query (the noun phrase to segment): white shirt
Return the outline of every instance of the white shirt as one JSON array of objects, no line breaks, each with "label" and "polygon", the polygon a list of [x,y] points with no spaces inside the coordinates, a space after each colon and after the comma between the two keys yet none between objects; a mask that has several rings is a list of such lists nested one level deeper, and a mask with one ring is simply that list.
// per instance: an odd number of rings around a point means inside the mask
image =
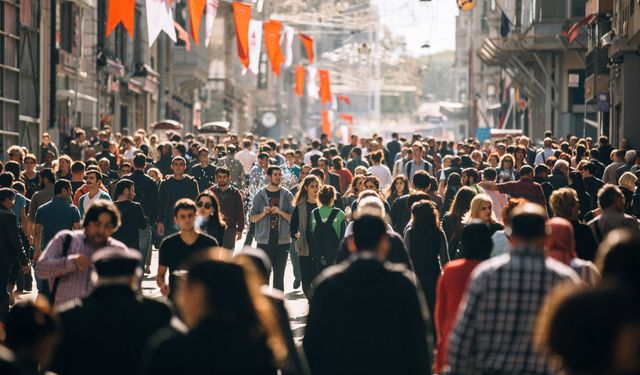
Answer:
[{"label": "white shirt", "polygon": [[134,157],[136,152],[138,151],[138,149],[132,146],[130,149],[124,151],[123,156],[125,160],[129,160],[129,161],[133,160]]},{"label": "white shirt", "polygon": [[322,157],[323,153],[319,150],[312,149],[304,155],[303,162],[308,165],[311,165],[311,156],[316,155],[320,155],[318,156]]},{"label": "white shirt", "polygon": [[89,193],[87,193],[86,197],[83,201],[83,211],[86,215],[86,213],[93,204],[101,199],[101,191],[99,190],[92,199]]},{"label": "white shirt", "polygon": [[248,173],[251,169],[255,160],[256,160],[256,154],[250,150],[246,149],[243,149],[243,150],[235,154],[235,159],[239,161],[243,166],[245,173]]},{"label": "white shirt", "polygon": [[374,165],[368,168],[368,172],[377,177],[380,181],[380,186],[381,190],[386,190],[391,184],[393,179],[391,174],[387,166],[381,165]]}]

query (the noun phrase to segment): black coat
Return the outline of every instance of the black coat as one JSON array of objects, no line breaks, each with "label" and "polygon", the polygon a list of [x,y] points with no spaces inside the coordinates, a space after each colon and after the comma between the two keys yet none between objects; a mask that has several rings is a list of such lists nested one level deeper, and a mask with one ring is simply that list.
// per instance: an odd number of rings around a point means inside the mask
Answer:
[{"label": "black coat", "polygon": [[[409,269],[414,269],[407,249],[402,236],[397,233],[389,230],[387,233],[390,239],[390,243],[391,247],[387,255],[387,261],[391,263],[403,265]],[[336,264],[348,259],[351,255],[348,249],[346,238],[342,240],[336,255]]]},{"label": "black coat", "polygon": [[571,223],[573,227],[574,231],[574,235],[576,248],[577,257],[585,260],[594,261],[598,246],[596,242],[592,231],[589,226],[583,223],[576,220],[572,220]]},{"label": "black coat", "polygon": [[159,203],[158,186],[156,182],[149,176],[140,170],[135,170],[130,174],[123,177],[134,182],[136,194],[134,201],[140,203],[150,223],[156,223],[158,214]]},{"label": "black coat", "polygon": [[310,303],[303,344],[313,375],[337,374],[431,374],[432,346],[429,339],[429,316],[424,301],[420,296],[411,272],[401,266],[382,263],[373,257],[356,257],[327,269],[318,278],[318,284]]},{"label": "black coat", "polygon": [[52,365],[51,370],[61,375],[74,374],[90,375],[115,374],[124,375],[137,373],[143,348],[148,340],[155,332],[169,324],[172,315],[168,306],[160,302],[139,296],[127,285],[99,286],[87,297],[63,310],[60,314],[63,335]]},{"label": "black coat", "polygon": [[597,208],[597,194],[600,189],[604,186],[604,182],[600,179],[594,176],[589,176],[582,179],[584,184],[586,192],[591,196],[591,210]]},{"label": "black coat", "polygon": [[3,208],[0,208],[0,274],[5,275],[15,262],[17,261],[22,265],[26,265],[28,261],[23,249],[16,224],[15,215],[11,212]]}]

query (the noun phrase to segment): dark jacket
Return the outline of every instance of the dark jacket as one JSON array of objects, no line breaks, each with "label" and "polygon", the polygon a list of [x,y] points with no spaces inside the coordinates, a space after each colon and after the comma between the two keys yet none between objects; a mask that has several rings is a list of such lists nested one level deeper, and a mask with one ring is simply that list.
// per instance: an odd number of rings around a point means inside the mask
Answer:
[{"label": "dark jacket", "polygon": [[595,240],[593,233],[587,224],[585,224],[576,220],[572,220],[571,223],[574,230],[574,234],[577,257],[586,260],[590,261],[594,261],[598,245]]},{"label": "dark jacket", "polygon": [[340,176],[339,175],[335,173],[329,172],[328,183],[335,188],[337,193],[341,192],[340,180]]},{"label": "dark jacket", "polygon": [[589,176],[582,179],[585,187],[586,192],[591,196],[591,209],[597,208],[597,194],[600,189],[604,186],[604,182],[598,178],[594,176]]},{"label": "dark jacket", "polygon": [[554,171],[548,178],[548,182],[550,182],[554,189],[555,190],[568,186],[568,180],[566,176],[562,173],[558,171]]},{"label": "dark jacket", "polygon": [[413,274],[401,266],[382,263],[374,257],[359,256],[327,269],[317,279],[318,283],[310,304],[303,344],[313,375],[336,374],[431,374],[432,346],[429,339],[429,314],[413,279]]},{"label": "dark jacket", "polygon": [[135,183],[135,188],[136,194],[134,201],[140,203],[149,222],[153,223],[157,222],[159,203],[158,188],[156,182],[149,176],[140,170],[134,170],[131,174],[125,175],[123,178],[129,179]]},{"label": "dark jacket", "polygon": [[[387,261],[394,264],[399,264],[403,265],[412,271],[413,266],[407,249],[402,236],[395,232],[388,229],[387,233],[390,239],[391,247],[387,255]],[[338,249],[336,256],[336,264],[337,264],[349,258],[351,254],[348,249],[346,238],[348,236],[349,226],[348,227],[347,232]]]},{"label": "dark jacket", "polygon": [[163,303],[139,296],[127,285],[99,286],[87,297],[63,308],[60,314],[63,335],[52,365],[51,370],[60,374],[91,374],[95,375],[104,374],[137,374],[140,358],[145,344],[156,331],[168,325],[172,316],[169,307]]},{"label": "dark jacket", "polygon": [[245,224],[245,213],[243,203],[243,198],[241,192],[235,187],[230,185],[225,194],[217,185],[211,188],[211,190],[217,198],[220,205],[220,209],[224,217],[226,223],[229,228],[235,228],[236,232],[243,231]]},{"label": "dark jacket", "polygon": [[0,208],[0,274],[5,274],[17,260],[22,265],[26,265],[28,261],[23,249],[16,224],[15,214],[3,208]]},{"label": "dark jacket", "polygon": [[[195,201],[199,193],[198,185],[195,179],[188,175],[184,175],[184,180],[176,180],[172,175],[160,183],[159,190],[159,214],[158,221],[164,223],[164,224],[171,223],[173,219],[173,208],[178,199],[184,198],[188,198]],[[180,184],[180,189],[175,186]]]},{"label": "dark jacket", "polygon": [[410,220],[411,216],[410,210],[408,206],[408,199],[410,195],[408,194],[403,196],[396,199],[391,207],[390,214],[391,223],[393,228],[395,232],[399,233],[403,233],[406,226]]}]

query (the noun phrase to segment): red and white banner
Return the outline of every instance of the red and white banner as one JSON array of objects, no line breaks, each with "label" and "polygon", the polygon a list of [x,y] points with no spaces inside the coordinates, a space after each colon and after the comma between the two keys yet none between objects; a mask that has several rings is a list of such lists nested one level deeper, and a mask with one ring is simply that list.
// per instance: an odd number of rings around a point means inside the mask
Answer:
[{"label": "red and white banner", "polygon": [[285,49],[285,61],[284,63],[285,67],[291,67],[293,63],[293,44],[294,38],[296,33],[294,28],[289,26],[284,26],[284,33],[283,33]]},{"label": "red and white banner", "polygon": [[263,21],[255,20],[251,20],[249,27],[249,69],[253,74],[257,75],[259,72],[260,57],[262,44],[263,26]]},{"label": "red and white banner", "polygon": [[280,33],[282,29],[282,24],[277,21],[271,20],[264,23],[264,35],[267,52],[274,74],[279,76],[281,72],[281,66],[285,61],[280,45]]},{"label": "red and white banner", "polygon": [[207,0],[205,15],[205,25],[206,35],[205,46],[208,47],[211,37],[213,33],[213,29],[215,18],[217,14],[217,10],[219,5],[219,0]]},{"label": "red and white banner", "polygon": [[176,31],[174,24],[171,4],[164,0],[146,0],[146,12],[147,20],[148,42],[150,48],[163,30],[175,44],[177,40]]}]

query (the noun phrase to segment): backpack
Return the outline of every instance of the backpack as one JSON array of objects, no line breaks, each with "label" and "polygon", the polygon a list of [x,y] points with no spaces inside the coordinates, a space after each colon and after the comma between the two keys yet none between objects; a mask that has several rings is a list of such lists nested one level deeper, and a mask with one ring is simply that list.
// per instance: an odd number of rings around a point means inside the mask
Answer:
[{"label": "backpack", "polygon": [[316,266],[321,270],[330,265],[334,264],[338,248],[340,244],[340,240],[333,227],[333,223],[340,211],[339,209],[333,208],[326,222],[323,222],[318,209],[313,212],[316,223],[316,225],[309,242],[310,253]]}]

